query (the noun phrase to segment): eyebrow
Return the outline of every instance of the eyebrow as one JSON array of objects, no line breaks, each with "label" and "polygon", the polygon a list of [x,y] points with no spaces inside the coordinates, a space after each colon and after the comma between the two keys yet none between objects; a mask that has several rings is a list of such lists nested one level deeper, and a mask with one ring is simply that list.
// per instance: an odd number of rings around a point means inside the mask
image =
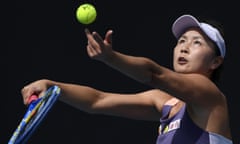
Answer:
[{"label": "eyebrow", "polygon": [[[194,40],[198,39],[202,39],[205,40],[203,36],[194,36],[190,38],[193,38]],[[185,35],[183,35],[178,39],[183,38],[187,39],[187,36]]]}]

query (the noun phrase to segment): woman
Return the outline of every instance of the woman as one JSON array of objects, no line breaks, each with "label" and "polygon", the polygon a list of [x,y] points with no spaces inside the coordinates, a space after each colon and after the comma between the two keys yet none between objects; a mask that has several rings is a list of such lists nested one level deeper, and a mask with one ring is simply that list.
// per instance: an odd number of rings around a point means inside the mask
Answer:
[{"label": "woman", "polygon": [[33,82],[22,89],[24,104],[28,104],[27,101],[30,95],[37,93],[41,97],[49,86],[58,85],[61,89],[62,93],[59,99],[64,102],[85,112],[111,115],[124,117],[139,120],[160,121],[159,133],[156,144],[231,144],[232,140],[230,131],[227,101],[224,95],[215,83],[217,79],[218,72],[223,63],[225,54],[225,43],[220,31],[209,24],[200,22],[194,17],[190,15],[183,15],[174,22],[172,29],[174,35],[178,40],[174,51],[173,70],[164,67],[147,58],[131,56],[120,53],[112,49],[112,29],[107,32],[104,39],[96,32],[91,33],[86,29],[86,36],[88,40],[87,49],[88,55],[93,59],[98,60],[138,81],[154,88],[152,89],[138,93],[128,94],[113,93],[101,91],[87,86],[60,82],[44,79]]}]

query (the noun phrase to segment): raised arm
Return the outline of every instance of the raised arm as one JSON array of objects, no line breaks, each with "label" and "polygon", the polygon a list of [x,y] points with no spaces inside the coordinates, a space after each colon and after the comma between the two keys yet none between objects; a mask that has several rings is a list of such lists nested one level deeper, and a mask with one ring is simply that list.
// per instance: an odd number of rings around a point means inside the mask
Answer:
[{"label": "raised arm", "polygon": [[[221,97],[221,93],[211,80],[204,76],[200,74],[181,74],[160,65],[150,59],[144,57],[140,57],[132,56],[120,53],[112,49],[112,30],[108,31],[103,39],[97,32],[90,33],[87,28],[85,31],[88,41],[87,50],[90,57],[97,60],[101,61],[115,69],[132,78],[139,82],[144,83],[154,88],[158,88],[165,91],[171,95],[180,99],[192,105],[197,106],[203,107],[216,101],[216,97]],[[208,100],[206,103],[206,98]]]},{"label": "raised arm", "polygon": [[94,59],[101,61],[113,68],[138,81],[142,83],[148,83],[150,82],[152,78],[152,74],[156,72],[157,73],[162,73],[161,69],[162,70],[168,70],[164,68],[160,69],[157,67],[161,67],[151,60],[147,58],[141,57],[137,57],[123,54],[113,50],[112,47],[112,35],[113,31],[111,30],[107,31],[107,32],[104,39],[96,32],[92,32],[92,33],[87,29],[86,28],[85,32],[88,39],[87,51],[89,56]]}]

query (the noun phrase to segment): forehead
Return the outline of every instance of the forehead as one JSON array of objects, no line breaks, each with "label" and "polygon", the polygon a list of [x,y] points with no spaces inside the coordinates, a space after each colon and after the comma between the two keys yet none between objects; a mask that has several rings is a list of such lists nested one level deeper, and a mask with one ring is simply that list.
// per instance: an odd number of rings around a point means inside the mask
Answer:
[{"label": "forehead", "polygon": [[183,32],[182,36],[188,36],[188,35],[196,37],[194,36],[196,36],[206,39],[206,40],[209,39],[206,35],[200,28],[196,27],[193,27],[186,29],[184,33]]},{"label": "forehead", "polygon": [[179,38],[189,38],[194,40],[195,39],[202,39],[205,43],[206,41],[206,43],[209,47],[213,48],[215,47],[215,43],[199,28],[197,27],[193,27],[188,29],[182,34],[183,35]]}]

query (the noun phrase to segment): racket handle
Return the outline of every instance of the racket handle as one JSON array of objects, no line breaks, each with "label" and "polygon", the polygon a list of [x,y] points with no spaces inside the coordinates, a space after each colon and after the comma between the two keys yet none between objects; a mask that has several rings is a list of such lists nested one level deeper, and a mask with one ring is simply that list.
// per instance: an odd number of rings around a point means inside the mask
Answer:
[{"label": "racket handle", "polygon": [[34,101],[38,99],[38,96],[37,95],[33,95],[29,97],[27,103],[29,104]]}]

